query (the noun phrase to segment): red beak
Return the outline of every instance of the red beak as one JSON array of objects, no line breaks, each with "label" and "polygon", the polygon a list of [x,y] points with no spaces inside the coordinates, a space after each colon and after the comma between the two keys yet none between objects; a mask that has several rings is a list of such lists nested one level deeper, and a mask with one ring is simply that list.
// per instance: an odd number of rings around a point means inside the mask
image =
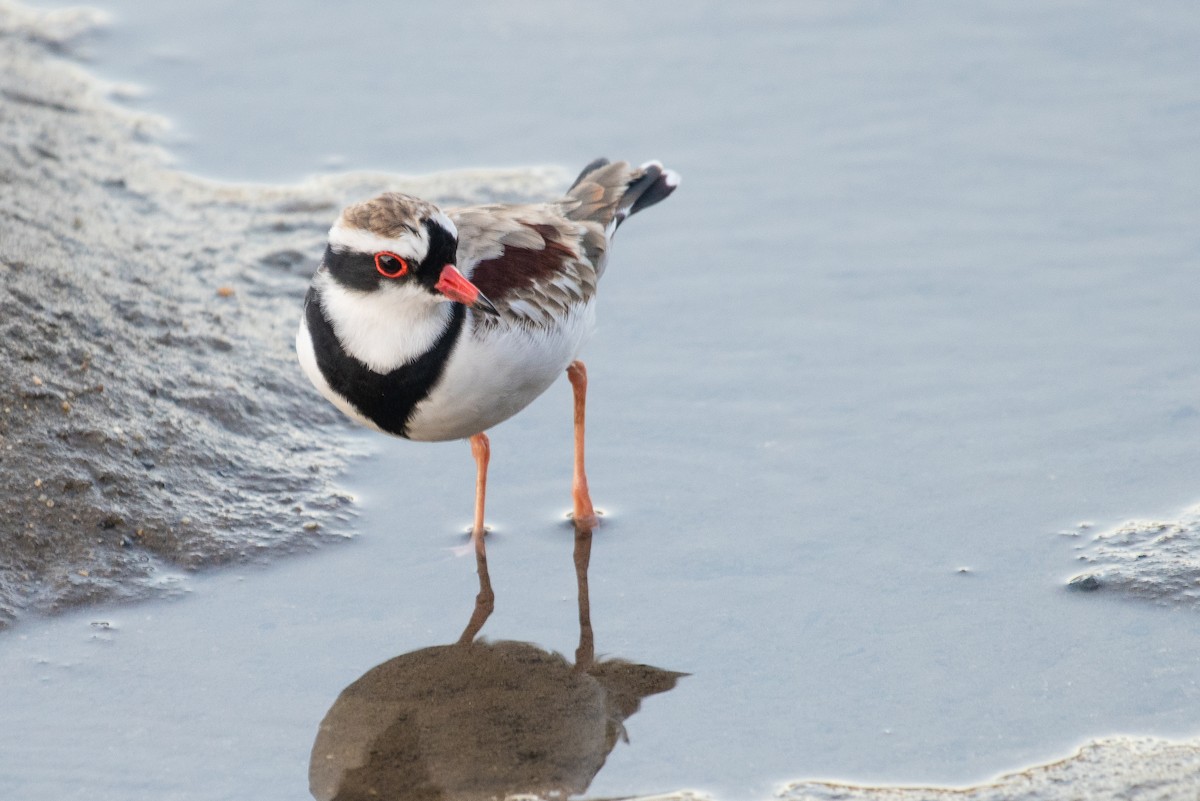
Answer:
[{"label": "red beak", "polygon": [[444,267],[434,288],[446,297],[469,307],[495,315],[499,315],[499,311],[481,292],[452,265],[448,264]]}]

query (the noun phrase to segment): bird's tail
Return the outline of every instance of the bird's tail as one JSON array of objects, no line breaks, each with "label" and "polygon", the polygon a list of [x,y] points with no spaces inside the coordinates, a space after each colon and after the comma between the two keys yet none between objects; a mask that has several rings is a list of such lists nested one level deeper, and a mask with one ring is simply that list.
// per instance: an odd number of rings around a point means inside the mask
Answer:
[{"label": "bird's tail", "polygon": [[600,158],[587,165],[566,193],[567,216],[573,220],[598,222],[610,233],[628,216],[661,201],[670,195],[679,184],[678,174],[663,167],[661,163],[652,161],[635,168],[626,162],[611,163],[606,159]]}]

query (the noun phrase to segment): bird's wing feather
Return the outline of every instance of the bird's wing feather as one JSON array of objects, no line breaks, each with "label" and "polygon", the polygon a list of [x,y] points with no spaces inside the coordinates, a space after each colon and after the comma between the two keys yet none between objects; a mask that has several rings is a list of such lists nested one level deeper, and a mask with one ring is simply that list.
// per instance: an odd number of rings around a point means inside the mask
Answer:
[{"label": "bird's wing feather", "polygon": [[586,303],[594,294],[606,247],[604,232],[596,222],[569,220],[557,204],[536,205],[490,205],[448,209],[446,213],[458,228],[458,267],[500,311],[500,318],[477,317],[477,325],[517,324],[537,328],[551,328],[572,308]]}]

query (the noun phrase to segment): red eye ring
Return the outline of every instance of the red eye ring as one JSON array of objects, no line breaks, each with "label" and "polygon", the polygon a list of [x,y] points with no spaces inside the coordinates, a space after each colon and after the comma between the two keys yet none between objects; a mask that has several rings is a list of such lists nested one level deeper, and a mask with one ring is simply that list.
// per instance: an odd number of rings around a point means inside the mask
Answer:
[{"label": "red eye ring", "polygon": [[[384,251],[375,254],[374,259],[377,271],[383,276],[391,279],[402,277],[408,273],[409,267],[407,260],[392,252]],[[389,261],[394,262],[398,267],[391,271],[384,264]]]}]

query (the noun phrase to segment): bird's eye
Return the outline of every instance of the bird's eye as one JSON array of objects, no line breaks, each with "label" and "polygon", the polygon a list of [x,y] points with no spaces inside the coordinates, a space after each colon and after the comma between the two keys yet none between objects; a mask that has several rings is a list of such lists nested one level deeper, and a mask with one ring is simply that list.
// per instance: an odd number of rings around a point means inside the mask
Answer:
[{"label": "bird's eye", "polygon": [[393,253],[384,251],[377,253],[374,258],[377,271],[383,276],[389,278],[398,278],[407,274],[409,267],[408,262],[403,258]]}]

